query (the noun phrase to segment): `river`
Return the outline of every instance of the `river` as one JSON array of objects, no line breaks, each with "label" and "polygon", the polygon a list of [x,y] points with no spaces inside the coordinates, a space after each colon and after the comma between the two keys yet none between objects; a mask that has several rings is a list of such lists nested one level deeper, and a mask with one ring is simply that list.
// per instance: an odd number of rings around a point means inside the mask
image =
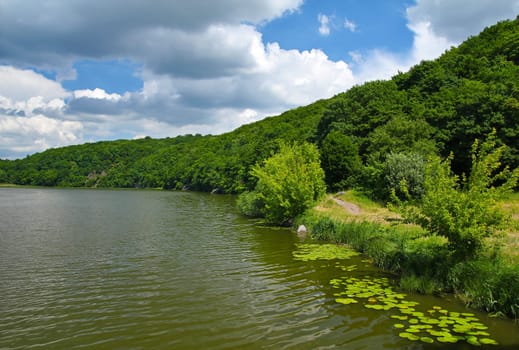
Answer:
[{"label": "river", "polygon": [[[375,279],[386,278],[390,283],[393,277],[375,268],[359,255],[346,261],[296,259],[294,254],[302,245],[315,243],[300,238],[290,230],[265,227],[240,216],[235,209],[235,197],[184,192],[129,190],[97,190],[18,188],[0,188],[0,349],[437,349],[468,349],[477,348],[463,341],[454,344],[414,342],[400,337],[401,330],[395,329],[395,310],[375,310],[364,307],[362,302],[346,305],[337,302],[337,286],[329,282],[341,278]],[[488,333],[501,345],[490,345],[491,349],[519,349],[519,326],[511,321],[496,319],[467,309],[452,298],[438,298],[431,296],[407,295],[405,300],[414,300],[426,309],[438,304],[452,312],[472,312],[488,329]]]}]

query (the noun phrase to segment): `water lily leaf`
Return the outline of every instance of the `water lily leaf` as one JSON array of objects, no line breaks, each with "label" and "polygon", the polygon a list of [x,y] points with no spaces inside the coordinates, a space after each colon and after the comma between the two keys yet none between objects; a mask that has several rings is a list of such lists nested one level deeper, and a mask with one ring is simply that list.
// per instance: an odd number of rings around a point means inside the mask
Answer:
[{"label": "water lily leaf", "polygon": [[438,324],[441,322],[438,319],[428,318],[425,317],[420,319],[421,321],[422,322],[426,324]]},{"label": "water lily leaf", "polygon": [[357,303],[359,302],[355,299],[351,298],[335,298],[336,302],[347,305]]},{"label": "water lily leaf", "polygon": [[383,308],[383,306],[378,304],[365,304],[367,305],[363,305],[367,308],[373,309],[376,310],[382,310]]},{"label": "water lily leaf", "polygon": [[322,260],[346,259],[350,259],[351,257],[360,255],[361,254],[345,246],[341,246],[333,244],[299,244],[296,251],[293,252],[293,257],[297,260],[305,261]]},{"label": "water lily leaf", "polygon": [[479,342],[484,345],[498,345],[499,343],[493,339],[489,338],[483,338],[479,339]]},{"label": "water lily leaf", "polygon": [[[440,331],[436,330],[427,330],[427,332],[431,335],[435,337],[441,337],[445,336],[445,332]],[[450,335],[449,333],[448,335]]]},{"label": "water lily leaf", "polygon": [[477,337],[475,336],[470,336],[466,338],[466,341],[470,344],[476,346],[481,346],[481,343],[479,342]]},{"label": "water lily leaf", "polygon": [[411,333],[420,333],[421,331],[420,329],[412,328],[410,327],[406,329],[406,332]]},{"label": "water lily leaf", "polygon": [[471,336],[483,336],[487,337],[491,335],[487,332],[483,331],[474,331],[466,333]]},{"label": "water lily leaf", "polygon": [[434,340],[433,339],[429,337],[423,336],[424,337],[420,337],[420,341],[424,342],[425,343],[430,343],[428,344],[434,343]]},{"label": "water lily leaf", "polygon": [[420,338],[419,336],[406,332],[401,332],[399,335],[400,337],[408,339],[414,341],[419,340]]},{"label": "water lily leaf", "polygon": [[403,321],[408,319],[408,316],[402,315],[392,315],[389,317]]},{"label": "water lily leaf", "polygon": [[438,336],[437,341],[444,343],[457,343],[459,338],[451,336],[449,337],[439,337]]}]

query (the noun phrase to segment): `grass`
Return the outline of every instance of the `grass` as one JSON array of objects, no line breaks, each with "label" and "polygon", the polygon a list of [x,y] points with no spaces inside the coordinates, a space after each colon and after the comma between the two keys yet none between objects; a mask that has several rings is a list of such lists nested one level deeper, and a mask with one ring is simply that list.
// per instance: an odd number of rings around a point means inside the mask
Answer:
[{"label": "grass", "polygon": [[501,238],[502,246],[502,253],[514,263],[519,265],[519,192],[510,194],[500,202],[498,206],[506,213],[511,216],[509,226],[503,233],[503,237]]},{"label": "grass", "polygon": [[[354,190],[349,190],[349,191],[327,196],[319,205],[314,208],[317,213],[324,214],[329,217],[343,222],[356,221],[366,221],[384,224],[389,224],[400,221],[400,215],[387,209],[383,204],[372,201],[361,193]],[[336,202],[334,198],[341,200],[345,202],[354,204],[360,209],[358,214],[354,214],[347,210]]]}]

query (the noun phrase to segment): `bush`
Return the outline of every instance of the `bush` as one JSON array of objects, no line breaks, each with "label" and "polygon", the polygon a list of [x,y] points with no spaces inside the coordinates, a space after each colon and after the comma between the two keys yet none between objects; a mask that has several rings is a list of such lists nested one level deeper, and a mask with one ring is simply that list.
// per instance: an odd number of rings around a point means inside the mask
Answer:
[{"label": "bush", "polygon": [[485,238],[492,235],[506,224],[505,216],[496,204],[497,199],[515,187],[519,174],[519,168],[511,172],[506,169],[501,169],[499,160],[506,147],[496,148],[495,132],[486,141],[480,145],[478,141],[474,143],[472,151],[472,168],[469,178],[452,175],[450,169],[451,157],[443,161],[438,158],[431,159],[426,166],[424,183],[425,193],[417,212],[406,212],[406,219],[417,223],[433,234],[444,236],[449,240],[450,248],[456,261],[461,261],[475,258],[481,250]]},{"label": "bush", "polygon": [[419,154],[413,153],[390,153],[387,157],[384,164],[384,176],[387,188],[389,192],[393,191],[397,197],[403,200],[406,199],[418,199],[422,197],[424,193],[424,180],[425,160]]},{"label": "bush", "polygon": [[281,144],[279,152],[269,158],[261,165],[255,165],[250,173],[258,179],[255,191],[257,198],[256,203],[262,203],[261,213],[268,223],[282,225],[290,224],[293,219],[315,204],[325,194],[324,171],[320,168],[319,153],[315,145],[307,143],[289,145]]},{"label": "bush", "polygon": [[240,194],[237,199],[237,206],[241,213],[246,216],[256,218],[263,217],[262,208],[264,207],[264,203],[257,192],[246,191]]}]

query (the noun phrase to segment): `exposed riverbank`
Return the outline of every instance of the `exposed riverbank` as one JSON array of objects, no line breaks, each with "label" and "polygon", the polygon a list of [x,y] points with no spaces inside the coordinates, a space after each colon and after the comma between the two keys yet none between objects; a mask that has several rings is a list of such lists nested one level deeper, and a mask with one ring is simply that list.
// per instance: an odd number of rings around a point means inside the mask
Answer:
[{"label": "exposed riverbank", "polygon": [[329,195],[322,202],[296,221],[296,224],[305,224],[313,238],[317,239],[349,244],[355,249],[371,257],[376,265],[386,270],[397,273],[401,276],[400,284],[403,289],[425,293],[453,293],[469,306],[500,316],[519,318],[519,252],[517,238],[519,234],[519,193],[511,195],[499,205],[511,217],[509,229],[500,236],[489,239],[485,251],[475,260],[453,263],[450,258],[451,254],[447,246],[448,242],[444,237],[428,235],[421,227],[404,223],[398,214],[352,191],[348,191],[333,196]]}]

